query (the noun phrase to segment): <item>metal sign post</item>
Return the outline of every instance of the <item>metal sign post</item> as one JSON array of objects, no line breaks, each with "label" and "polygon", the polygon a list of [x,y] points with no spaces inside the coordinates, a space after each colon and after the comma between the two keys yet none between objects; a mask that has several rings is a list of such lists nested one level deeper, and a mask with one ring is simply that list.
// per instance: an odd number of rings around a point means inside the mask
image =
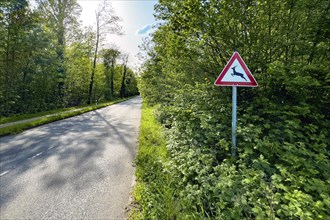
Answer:
[{"label": "metal sign post", "polygon": [[257,87],[258,85],[256,81],[250,71],[241,57],[238,52],[234,52],[234,53],[227,64],[222,71],[216,80],[214,84],[217,86],[232,86],[232,144],[231,153],[232,157],[236,157],[236,133],[237,111],[237,86],[246,87]]},{"label": "metal sign post", "polygon": [[232,157],[235,157],[236,155],[236,126],[237,118],[236,120],[237,112],[237,86],[232,86],[232,150],[231,148]]}]

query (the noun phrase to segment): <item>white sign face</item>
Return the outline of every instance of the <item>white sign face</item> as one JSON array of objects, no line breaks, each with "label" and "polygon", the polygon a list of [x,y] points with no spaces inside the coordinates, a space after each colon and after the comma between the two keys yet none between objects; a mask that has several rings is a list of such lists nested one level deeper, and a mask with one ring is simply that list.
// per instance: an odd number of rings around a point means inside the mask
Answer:
[{"label": "white sign face", "polygon": [[214,84],[217,86],[232,86],[253,87],[257,87],[258,85],[256,81],[248,68],[241,57],[238,52],[235,52],[217,79]]},{"label": "white sign face", "polygon": [[236,58],[235,60],[229,68],[227,72],[222,79],[223,82],[248,82],[250,83],[251,81],[243,69],[241,65]]}]

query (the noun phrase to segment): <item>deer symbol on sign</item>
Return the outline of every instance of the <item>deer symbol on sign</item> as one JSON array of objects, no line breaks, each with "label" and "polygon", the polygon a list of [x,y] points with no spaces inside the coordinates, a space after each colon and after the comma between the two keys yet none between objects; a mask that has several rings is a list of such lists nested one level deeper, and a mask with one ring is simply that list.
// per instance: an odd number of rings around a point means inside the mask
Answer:
[{"label": "deer symbol on sign", "polygon": [[238,76],[242,78],[246,81],[248,80],[245,78],[243,73],[240,73],[235,70],[236,66],[235,66],[231,68],[233,71],[234,72],[230,75],[234,76]]}]

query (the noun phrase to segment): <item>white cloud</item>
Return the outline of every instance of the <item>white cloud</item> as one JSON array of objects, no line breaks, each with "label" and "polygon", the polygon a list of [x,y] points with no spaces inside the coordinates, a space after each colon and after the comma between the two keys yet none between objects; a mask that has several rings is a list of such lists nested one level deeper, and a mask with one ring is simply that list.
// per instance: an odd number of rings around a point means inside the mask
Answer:
[{"label": "white cloud", "polygon": [[153,25],[149,24],[147,25],[146,25],[142,28],[138,29],[136,32],[137,35],[145,35],[151,31],[152,27],[152,26]]},{"label": "white cloud", "polygon": [[[153,15],[154,5],[159,1],[155,0],[146,0],[142,1],[134,0],[119,0],[115,1],[111,0],[112,5],[116,14],[123,19],[120,23],[123,27],[123,31],[126,35],[117,36],[119,35],[108,35],[105,44],[109,45],[113,44],[118,46],[119,50],[130,54],[129,59],[129,65],[131,68],[140,66],[141,62],[139,60],[136,56],[140,51],[139,46],[143,43],[141,39],[152,31],[153,24],[157,23]],[[95,0],[78,0],[79,4],[81,5],[83,10],[81,19],[84,26],[90,25],[95,27],[95,10],[99,2]],[[138,33],[138,31],[143,29],[148,26],[149,23],[149,31],[144,29],[145,33],[141,32]]]}]

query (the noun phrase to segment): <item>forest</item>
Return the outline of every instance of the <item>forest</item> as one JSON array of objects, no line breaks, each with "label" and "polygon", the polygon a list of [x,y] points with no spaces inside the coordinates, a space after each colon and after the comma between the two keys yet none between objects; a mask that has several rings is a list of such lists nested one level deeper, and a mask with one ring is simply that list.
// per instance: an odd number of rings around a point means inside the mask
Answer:
[{"label": "forest", "polygon": [[[166,159],[139,159],[137,164],[148,163],[149,174],[137,176],[143,183],[139,185],[138,191],[144,193],[138,199],[141,209],[140,219],[308,219],[329,219],[330,213],[330,67],[330,1],[326,0],[185,0],[178,1],[160,0],[155,7],[155,13],[158,23],[155,31],[145,43],[143,47],[148,56],[142,68],[140,91],[146,104],[156,109],[155,114],[164,129],[166,142]],[[238,50],[259,84],[257,88],[238,88],[237,156],[231,158],[231,87],[214,87],[214,82],[234,52]],[[146,134],[146,139],[154,139]]]},{"label": "forest", "polygon": [[98,103],[115,99],[121,97],[126,97],[138,94],[136,74],[128,66],[128,55],[118,50],[115,45],[108,46],[107,39],[115,34],[122,35],[121,18],[116,15],[109,1],[100,2],[94,17],[97,28],[84,27],[79,19],[81,8],[76,0],[37,0],[33,1],[25,0],[8,0],[0,2],[0,84],[0,115],[5,117],[14,115],[39,112],[54,109]]}]

